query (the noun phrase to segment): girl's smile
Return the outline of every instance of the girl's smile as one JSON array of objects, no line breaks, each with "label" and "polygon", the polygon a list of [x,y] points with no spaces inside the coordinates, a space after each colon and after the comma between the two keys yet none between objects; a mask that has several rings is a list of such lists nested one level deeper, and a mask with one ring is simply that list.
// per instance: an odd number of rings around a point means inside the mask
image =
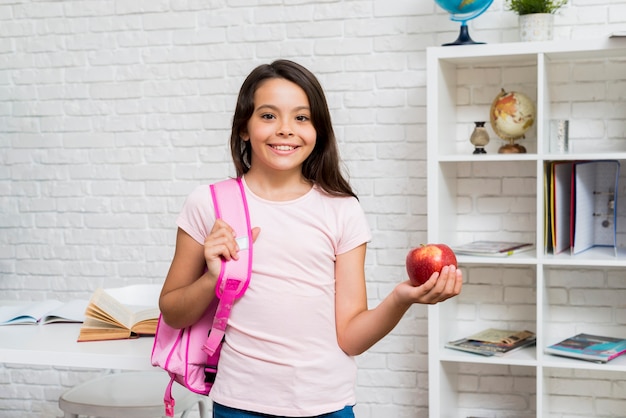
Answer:
[{"label": "girl's smile", "polygon": [[269,145],[273,148],[278,151],[290,151],[296,149],[296,147],[295,146],[283,145]]}]

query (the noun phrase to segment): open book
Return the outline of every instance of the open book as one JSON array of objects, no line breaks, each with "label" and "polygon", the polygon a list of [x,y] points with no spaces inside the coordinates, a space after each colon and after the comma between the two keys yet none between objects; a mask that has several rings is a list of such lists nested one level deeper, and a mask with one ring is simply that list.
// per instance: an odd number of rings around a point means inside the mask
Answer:
[{"label": "open book", "polygon": [[75,300],[68,302],[62,302],[58,300],[47,300],[45,301],[30,301],[14,302],[0,307],[0,325],[37,324],[47,324],[57,322],[83,322],[84,318],[84,314],[88,301],[86,300]]},{"label": "open book", "polygon": [[78,337],[78,342],[134,338],[143,335],[155,335],[159,314],[158,301],[161,285],[132,285],[125,287],[110,289],[97,289],[94,293],[85,312],[85,318]]}]

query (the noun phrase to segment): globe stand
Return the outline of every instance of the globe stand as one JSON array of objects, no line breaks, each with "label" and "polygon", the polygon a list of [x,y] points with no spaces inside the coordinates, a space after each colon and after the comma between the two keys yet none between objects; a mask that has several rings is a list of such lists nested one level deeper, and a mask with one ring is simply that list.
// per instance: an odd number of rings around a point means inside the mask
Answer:
[{"label": "globe stand", "polygon": [[469,30],[466,22],[462,22],[459,33],[458,37],[454,42],[442,44],[442,46],[466,45],[479,44],[484,44],[484,42],[478,42],[473,40],[469,34]]},{"label": "globe stand", "polygon": [[525,147],[521,145],[517,144],[515,144],[512,139],[511,142],[500,147],[498,151],[498,153],[506,154],[521,153],[526,153],[527,151]]}]

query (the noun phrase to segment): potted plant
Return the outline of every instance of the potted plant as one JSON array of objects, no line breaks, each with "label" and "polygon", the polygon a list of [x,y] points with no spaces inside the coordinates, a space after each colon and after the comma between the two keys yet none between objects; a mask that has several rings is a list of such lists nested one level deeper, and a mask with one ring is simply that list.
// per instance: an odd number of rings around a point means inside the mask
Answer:
[{"label": "potted plant", "polygon": [[554,13],[559,9],[566,4],[568,0],[506,0],[506,5],[509,9],[519,15],[520,27],[520,37],[522,41],[540,41],[551,40],[553,36],[553,29]]}]

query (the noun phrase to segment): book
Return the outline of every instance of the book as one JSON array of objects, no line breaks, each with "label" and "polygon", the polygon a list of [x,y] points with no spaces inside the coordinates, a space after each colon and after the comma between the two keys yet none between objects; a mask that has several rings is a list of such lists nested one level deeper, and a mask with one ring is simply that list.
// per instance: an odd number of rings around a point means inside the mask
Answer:
[{"label": "book", "polygon": [[581,161],[574,164],[572,174],[571,213],[570,226],[572,254],[577,254],[595,246],[613,247],[615,255],[617,257],[617,217],[616,204],[619,190],[620,162],[616,160],[598,160],[596,161]]},{"label": "book", "polygon": [[12,302],[4,306],[0,306],[0,325],[39,324],[47,324],[59,322],[70,322],[79,323],[84,321],[84,314],[88,301],[79,299],[68,302],[53,299],[44,301]]},{"label": "book", "polygon": [[476,334],[446,343],[445,348],[457,350],[487,356],[496,356],[500,357],[536,344],[536,335],[532,331],[524,330],[520,331],[489,328]]},{"label": "book", "polygon": [[549,346],[545,350],[546,353],[561,356],[596,362],[605,363],[625,353],[626,353],[626,339],[581,333]]},{"label": "book", "polygon": [[79,331],[78,342],[136,338],[143,335],[155,335],[159,316],[158,299],[160,291],[160,286],[150,285],[133,285],[125,287],[110,289],[99,288],[93,294],[85,311],[85,319]]},{"label": "book", "polygon": [[552,163],[547,160],[544,164],[544,182],[543,186],[544,196],[544,254],[548,254],[553,252],[553,248],[552,244],[553,240],[552,235],[552,227],[551,229],[553,213],[551,203],[551,193],[553,181],[552,176]]},{"label": "book", "polygon": [[453,251],[457,254],[479,256],[489,256],[504,257],[534,249],[534,244],[525,242],[492,241],[482,240],[484,241],[476,241],[456,246],[452,246]]},{"label": "book", "polygon": [[575,163],[570,161],[556,161],[552,163],[552,176],[553,180],[552,185],[550,204],[552,214],[551,219],[551,233],[553,254],[559,254],[571,248],[571,206],[572,176],[573,168]]}]

